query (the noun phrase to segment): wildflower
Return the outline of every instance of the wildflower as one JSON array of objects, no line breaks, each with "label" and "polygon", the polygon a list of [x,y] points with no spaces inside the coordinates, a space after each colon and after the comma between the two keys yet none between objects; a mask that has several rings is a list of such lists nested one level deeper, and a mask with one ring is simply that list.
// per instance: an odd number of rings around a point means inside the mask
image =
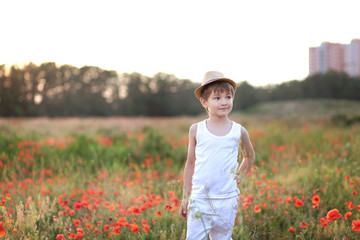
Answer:
[{"label": "wildflower", "polygon": [[116,235],[120,235],[121,234],[120,227],[114,227],[113,230],[112,234]]},{"label": "wildflower", "polygon": [[348,201],[350,202],[346,202],[346,206],[347,205],[349,210],[351,210],[355,207],[354,206],[352,202],[353,201]]},{"label": "wildflower", "polygon": [[76,235],[75,233],[69,233],[68,235],[69,239],[75,239]]},{"label": "wildflower", "polygon": [[79,210],[82,208],[82,202],[81,201],[77,201],[76,203],[75,201],[74,208],[74,209]]},{"label": "wildflower", "polygon": [[303,205],[303,201],[301,199],[297,198],[294,205],[297,207],[302,207]]},{"label": "wildflower", "polygon": [[342,216],[337,209],[332,209],[334,210],[331,210],[327,213],[326,220],[330,222],[336,220],[336,219],[340,219]]},{"label": "wildflower", "polygon": [[162,214],[161,211],[156,211],[156,217],[160,218],[161,216],[162,218]]},{"label": "wildflower", "polygon": [[85,228],[90,229],[94,228],[93,227],[92,224],[87,224],[86,223]]},{"label": "wildflower", "polygon": [[299,227],[301,228],[305,228],[309,226],[310,225],[305,222],[300,222]]},{"label": "wildflower", "polygon": [[4,236],[7,232],[5,228],[3,227],[3,223],[1,220],[0,225],[0,237]]},{"label": "wildflower", "polygon": [[180,203],[179,199],[175,196],[170,198],[170,202],[173,203],[178,207],[180,204]]},{"label": "wildflower", "polygon": [[261,209],[257,204],[254,208],[254,212],[258,213],[261,212]]},{"label": "wildflower", "polygon": [[79,220],[73,219],[73,223],[75,227],[79,227],[79,225],[81,222],[81,220]]},{"label": "wildflower", "polygon": [[292,203],[292,198],[289,196],[287,197],[286,198],[286,205],[288,205],[291,201]]},{"label": "wildflower", "polygon": [[347,212],[344,217],[346,221],[352,214],[351,212]]},{"label": "wildflower", "polygon": [[151,227],[147,224],[145,224],[142,226],[142,230],[147,233],[149,232],[150,228]]},{"label": "wildflower", "polygon": [[328,224],[328,222],[324,219],[326,218],[321,218],[319,222],[322,224],[322,228],[325,228]]},{"label": "wildflower", "polygon": [[94,229],[94,233],[97,234],[101,233],[100,232],[100,231],[96,226]]},{"label": "wildflower", "polygon": [[166,205],[165,208],[165,210],[169,210],[169,212],[172,208],[172,206],[170,205]]},{"label": "wildflower", "polygon": [[75,237],[75,239],[83,239],[84,235],[83,233],[77,233]]},{"label": "wildflower", "polygon": [[290,232],[295,232],[297,230],[295,228],[291,227],[287,230]]},{"label": "wildflower", "polygon": [[320,201],[320,197],[317,195],[316,195],[311,199],[313,204],[317,204],[318,205]]},{"label": "wildflower", "polygon": [[135,233],[139,232],[139,228],[137,224],[130,224],[131,230],[134,234]]},{"label": "wildflower", "polygon": [[109,230],[110,226],[111,225],[105,224],[104,226],[104,230],[105,232]]},{"label": "wildflower", "polygon": [[65,239],[64,235],[62,234],[58,234],[56,237],[57,240],[61,240]]},{"label": "wildflower", "polygon": [[352,223],[352,230],[355,231],[360,231],[360,220],[359,219],[357,220],[353,220]]},{"label": "wildflower", "polygon": [[137,215],[141,213],[141,211],[139,207],[135,206],[134,207],[133,206],[131,210],[132,214]]}]

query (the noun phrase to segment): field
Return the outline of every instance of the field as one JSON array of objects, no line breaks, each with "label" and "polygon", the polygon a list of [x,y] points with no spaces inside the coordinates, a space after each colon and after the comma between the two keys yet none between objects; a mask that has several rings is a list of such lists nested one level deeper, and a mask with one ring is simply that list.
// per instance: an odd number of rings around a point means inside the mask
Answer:
[{"label": "field", "polygon": [[[181,200],[183,167],[186,159],[188,129],[191,123],[201,120],[205,116],[193,117],[163,118],[56,118],[0,119],[0,238],[7,239],[185,239],[185,222],[179,217],[178,208]],[[256,163],[241,186],[240,204],[233,233],[233,239],[360,239],[360,234],[360,138],[360,129],[358,123],[348,126],[332,123],[329,115],[298,117],[285,117],[233,114],[232,119],[244,125],[250,134],[257,156]]]}]

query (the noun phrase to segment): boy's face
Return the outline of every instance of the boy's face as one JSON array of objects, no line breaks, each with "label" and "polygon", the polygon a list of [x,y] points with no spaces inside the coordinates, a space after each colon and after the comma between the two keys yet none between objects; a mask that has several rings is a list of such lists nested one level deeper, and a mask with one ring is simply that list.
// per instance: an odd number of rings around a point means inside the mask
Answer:
[{"label": "boy's face", "polygon": [[215,91],[213,90],[207,100],[201,98],[201,103],[203,106],[208,111],[209,115],[213,116],[222,117],[226,116],[231,112],[233,105],[233,96],[231,92],[223,91]]}]

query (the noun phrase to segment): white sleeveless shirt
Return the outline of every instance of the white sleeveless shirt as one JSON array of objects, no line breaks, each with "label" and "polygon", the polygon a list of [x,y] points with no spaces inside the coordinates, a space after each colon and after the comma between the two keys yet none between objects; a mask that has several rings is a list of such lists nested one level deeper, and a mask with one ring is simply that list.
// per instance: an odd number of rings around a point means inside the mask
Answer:
[{"label": "white sleeveless shirt", "polygon": [[207,198],[212,199],[227,198],[239,195],[240,193],[235,179],[234,178],[239,165],[238,160],[238,150],[241,134],[241,125],[237,123],[233,122],[230,132],[223,136],[217,136],[213,134],[207,129],[206,120],[197,123],[195,155],[195,166],[192,181],[192,188],[191,197],[196,198]]}]

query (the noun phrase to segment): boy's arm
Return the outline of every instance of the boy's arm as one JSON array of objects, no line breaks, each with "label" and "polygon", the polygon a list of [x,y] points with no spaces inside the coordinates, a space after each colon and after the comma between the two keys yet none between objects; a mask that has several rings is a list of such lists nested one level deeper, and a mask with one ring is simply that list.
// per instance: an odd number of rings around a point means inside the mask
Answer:
[{"label": "boy's arm", "polygon": [[184,170],[184,180],[183,193],[182,202],[180,208],[180,216],[185,220],[186,220],[188,201],[191,193],[192,185],[192,178],[194,173],[195,161],[195,156],[196,134],[197,126],[198,125],[194,124],[190,127],[189,134],[189,139],[188,152],[187,159]]},{"label": "boy's arm", "polygon": [[250,138],[248,133],[244,127],[242,127],[241,132],[241,136],[240,145],[243,157],[242,163],[241,164],[238,170],[235,178],[237,182],[238,185],[242,182],[246,175],[250,170],[255,161],[255,153],[251,143]]}]

